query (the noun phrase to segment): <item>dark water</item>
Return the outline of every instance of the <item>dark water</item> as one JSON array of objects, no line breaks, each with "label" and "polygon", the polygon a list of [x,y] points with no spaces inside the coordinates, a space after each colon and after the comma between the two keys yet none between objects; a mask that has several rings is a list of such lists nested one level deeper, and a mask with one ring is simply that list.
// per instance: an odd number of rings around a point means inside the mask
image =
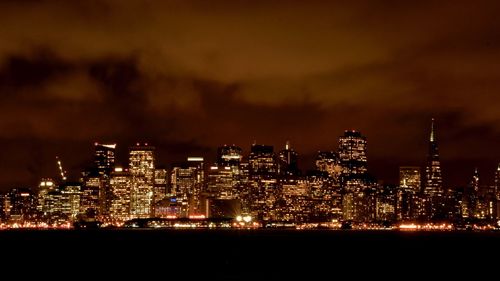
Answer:
[{"label": "dark water", "polygon": [[55,272],[71,272],[69,276],[104,277],[113,279],[134,276],[140,280],[158,279],[167,280],[244,280],[289,280],[297,278],[304,280],[340,280],[347,276],[351,278],[392,279],[406,279],[410,276],[418,278],[440,277],[449,280],[464,274],[473,274],[477,277],[482,275],[497,274],[500,250],[500,232],[406,232],[390,231],[368,232],[345,231],[225,230],[174,230],[98,230],[82,231],[70,230],[66,231],[5,231],[0,233],[2,268],[24,268],[36,271],[39,276],[53,276]]}]

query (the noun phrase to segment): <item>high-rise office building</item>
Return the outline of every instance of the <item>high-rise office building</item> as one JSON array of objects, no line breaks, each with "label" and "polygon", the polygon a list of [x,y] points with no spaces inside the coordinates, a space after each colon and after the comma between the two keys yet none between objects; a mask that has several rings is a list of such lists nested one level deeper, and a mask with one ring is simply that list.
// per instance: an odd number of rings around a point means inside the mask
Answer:
[{"label": "high-rise office building", "polygon": [[391,222],[395,221],[396,217],[396,205],[398,189],[397,186],[387,185],[382,185],[377,187],[375,214],[376,221],[383,222]]},{"label": "high-rise office building", "polygon": [[405,221],[418,219],[420,215],[421,210],[419,210],[420,204],[421,184],[421,180],[420,167],[404,166],[406,167],[400,167],[399,172],[399,186],[397,192],[397,209],[396,207],[397,219],[400,220]]},{"label": "high-rise office building", "polygon": [[8,216],[10,211],[10,207],[8,203],[8,195],[4,193],[0,193],[0,222],[4,222],[8,220]]},{"label": "high-rise office building", "polygon": [[172,168],[171,181],[172,191],[180,208],[181,216],[198,215],[205,213],[201,208],[201,204],[200,197],[203,185],[205,181],[205,176],[204,159],[201,157],[188,157],[187,162],[177,164]]},{"label": "high-rise office building", "polygon": [[162,168],[157,168],[156,170],[155,168],[154,181],[154,203],[156,203],[165,198],[165,197],[167,193],[167,186],[168,174],[166,169]]},{"label": "high-rise office building", "polygon": [[495,216],[497,219],[500,218],[500,163],[497,167],[496,171],[495,169],[494,182],[494,193],[495,207],[494,205],[495,212]]},{"label": "high-rise office building", "polygon": [[441,171],[437,138],[435,128],[435,121],[436,120],[432,119],[431,130],[429,142],[429,151],[427,164],[426,169],[425,187],[424,192],[427,196],[432,197],[437,196],[441,196],[443,192]]},{"label": "high-rise office building", "polygon": [[31,189],[27,188],[14,188],[9,191],[8,195],[10,204],[10,215],[9,213],[10,220],[19,221],[23,221],[30,220],[34,214],[34,212],[36,209],[36,199]]},{"label": "high-rise office building", "polygon": [[[83,172],[81,194],[80,201],[80,213],[86,215],[84,216],[94,218],[100,214],[100,192],[102,191],[103,177],[99,173],[97,169],[93,169]],[[106,199],[110,197],[105,195],[102,201],[103,205],[102,208],[107,209]]]},{"label": "high-rise office building", "polygon": [[225,145],[223,146],[218,148],[217,153],[217,166],[239,166],[241,162],[242,158],[242,150],[240,147],[233,145],[227,146],[229,145]]},{"label": "high-rise office building", "polygon": [[67,218],[71,220],[75,220],[80,212],[81,190],[81,183],[75,183],[67,182],[60,187],[61,195],[61,212],[68,217]]},{"label": "high-rise office building", "polygon": [[359,132],[354,130],[346,130],[344,135],[339,138],[339,145],[338,154],[341,166],[342,166],[342,177],[351,177],[355,175],[363,175],[367,173],[367,141],[365,137]]},{"label": "high-rise office building", "polygon": [[[91,203],[87,199],[91,199],[95,191],[95,187],[97,187],[97,181],[99,181],[98,189],[99,197],[98,195],[99,201],[98,214],[101,219],[105,219],[109,218],[109,213],[111,196],[110,185],[110,175],[115,166],[115,162],[116,144],[106,144],[95,142],[94,167],[86,172],[88,174],[89,188],[84,184],[82,191],[86,202],[82,207],[88,210],[87,203]],[[99,179],[97,179],[97,175],[99,175]],[[89,212],[93,212],[91,209]]]},{"label": "high-rise office building", "polygon": [[234,145],[230,146],[225,145],[218,148],[216,165],[209,167],[207,178],[207,189],[209,193],[217,198],[235,199],[240,197],[239,187],[242,185],[242,176],[243,172],[242,167],[242,149],[239,147]]},{"label": "high-rise office building", "polygon": [[138,143],[136,146],[132,146],[129,151],[129,170],[132,182],[131,181],[132,186],[130,198],[131,202],[130,208],[131,218],[147,218],[152,215],[153,189],[154,184],[155,162],[154,152],[155,148],[146,144],[141,147]]},{"label": "high-rise office building", "polygon": [[207,190],[210,194],[216,198],[221,199],[234,199],[238,197],[237,188],[237,178],[230,166],[219,167],[221,166],[211,166],[208,171],[207,184]]},{"label": "high-rise office building", "polygon": [[498,166],[495,172],[495,180],[494,178],[495,184],[495,193],[497,200],[500,200],[500,164],[498,164]]},{"label": "high-rise office building", "polygon": [[326,172],[332,178],[339,180],[342,171],[342,167],[340,164],[339,158],[337,154],[333,151],[319,151],[316,157],[315,163],[317,171]]},{"label": "high-rise office building", "polygon": [[115,156],[116,144],[102,144],[97,142],[94,144],[95,148],[94,163],[97,170],[101,175],[105,174],[109,176],[109,174],[113,171],[115,164]]},{"label": "high-rise office building", "polygon": [[421,191],[421,178],[420,167],[410,166],[404,166],[399,168],[399,186],[411,189],[413,192],[418,193]]},{"label": "high-rise office building", "polygon": [[358,222],[365,222],[373,220],[376,214],[376,184],[372,178],[367,174],[367,139],[360,132],[353,130],[346,130],[339,140],[338,156],[342,170],[340,179],[343,191],[342,204],[342,214],[344,220],[350,220]]},{"label": "high-rise office building", "polygon": [[444,190],[442,184],[442,178],[438,145],[434,117],[431,124],[431,129],[429,141],[429,149],[426,169],[425,174],[424,192],[425,202],[424,207],[425,211],[424,211],[426,219],[443,219],[445,210],[444,211],[445,204],[443,196],[444,194]]},{"label": "high-rise office building", "polygon": [[46,214],[48,211],[48,206],[46,202],[48,195],[49,192],[54,190],[57,188],[56,184],[54,180],[47,178],[45,178],[40,181],[38,188],[37,205],[37,211],[41,213],[42,214]]},{"label": "high-rise office building", "polygon": [[127,220],[131,218],[131,196],[132,184],[131,182],[132,178],[128,170],[121,168],[117,167],[111,174],[110,183],[111,191],[110,210],[109,215],[112,220],[116,222],[122,222]]},{"label": "high-rise office building", "polygon": [[300,174],[300,171],[298,165],[298,153],[294,150],[291,147],[289,142],[287,140],[285,147],[285,149],[279,152],[278,157],[278,162],[279,174],[282,175],[292,176],[296,176]]},{"label": "high-rise office building", "polygon": [[273,146],[254,144],[251,147],[251,151],[249,157],[249,173],[248,192],[245,193],[249,196],[245,200],[244,209],[249,209],[253,217],[256,217],[262,220],[272,220],[276,215],[275,203],[280,196],[280,192],[278,184],[278,167],[274,151]]},{"label": "high-rise office building", "polygon": [[273,146],[265,145],[253,144],[251,147],[251,151],[249,156],[249,160],[250,172],[251,177],[275,177],[278,171],[277,169],[277,165],[275,156]]}]

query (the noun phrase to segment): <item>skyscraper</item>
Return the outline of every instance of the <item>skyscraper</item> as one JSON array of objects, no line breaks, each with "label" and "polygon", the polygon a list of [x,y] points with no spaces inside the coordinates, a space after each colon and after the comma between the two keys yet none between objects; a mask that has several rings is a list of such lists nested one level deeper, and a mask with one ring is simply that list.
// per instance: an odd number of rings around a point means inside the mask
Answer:
[{"label": "skyscraper", "polygon": [[66,215],[68,219],[72,220],[76,219],[76,218],[80,211],[81,183],[74,183],[68,182],[60,187],[61,193],[61,203],[62,213]]},{"label": "skyscraper", "polygon": [[217,151],[217,166],[237,166],[241,163],[242,157],[242,150],[240,147],[233,145],[227,146],[229,145],[226,145],[219,147]]},{"label": "skyscraper", "polygon": [[146,218],[150,217],[152,213],[153,191],[154,182],[155,162],[154,152],[155,148],[146,144],[142,146],[138,145],[130,147],[129,156],[129,170],[131,177],[131,185],[132,185],[130,198],[131,202],[130,211],[132,218]]},{"label": "skyscraper", "polygon": [[442,184],[442,177],[440,163],[438,146],[435,128],[435,121],[433,117],[431,125],[431,129],[429,143],[429,148],[426,171],[424,194],[424,215],[426,219],[444,219],[445,214],[444,190]]},{"label": "skyscraper", "polygon": [[342,165],[342,177],[351,177],[354,175],[363,175],[367,173],[367,141],[365,137],[359,132],[354,130],[346,130],[343,137],[342,135],[339,139],[339,147],[338,151],[341,167]]},{"label": "skyscraper", "polygon": [[415,193],[419,193],[421,190],[421,180],[420,167],[410,166],[404,166],[399,168],[399,186],[401,187],[405,187],[411,189]]},{"label": "skyscraper", "polygon": [[167,189],[167,178],[168,178],[167,174],[167,170],[163,168],[157,168],[156,170],[155,168],[154,183],[154,203],[156,203],[163,199],[166,195]]},{"label": "skyscraper", "polygon": [[172,170],[171,178],[172,194],[176,196],[176,200],[180,207],[181,216],[186,217],[190,215],[198,215],[202,214],[200,198],[202,187],[205,181],[204,158],[200,157],[188,157],[187,162],[181,163],[174,166]]},{"label": "skyscraper", "polygon": [[397,219],[405,221],[410,220],[414,220],[418,218],[420,210],[420,199],[419,195],[421,194],[421,178],[420,167],[404,166],[406,167],[400,167],[399,172],[399,186],[397,192],[397,207],[396,209]]},{"label": "skyscraper", "polygon": [[56,189],[57,187],[55,181],[51,180],[53,179],[42,179],[40,183],[38,188],[37,205],[37,211],[41,212],[43,214],[47,213],[48,209],[48,206],[46,201],[48,197],[48,193]]},{"label": "skyscraper", "polygon": [[496,199],[499,200],[500,200],[500,164],[498,164],[498,166],[495,172],[495,191]]},{"label": "skyscraper", "polygon": [[[103,183],[108,183],[108,181],[103,181],[103,176],[99,174],[97,169],[91,169],[83,173],[82,182],[82,187],[80,201],[80,213],[84,214],[88,217],[94,217],[101,213],[100,211],[104,210],[103,214],[107,208],[106,199],[109,198],[100,192],[104,192],[104,189],[102,187]],[[100,201],[100,195],[104,196]],[[104,204],[101,207],[100,203]]]},{"label": "skyscraper", "polygon": [[227,166],[223,167],[216,166],[212,166],[208,171],[207,184],[207,189],[215,198],[222,199],[233,199],[238,197],[237,190],[237,179],[234,174],[231,168]]},{"label": "skyscraper", "polygon": [[30,188],[13,188],[8,193],[10,205],[10,219],[14,221],[18,221],[29,220],[33,216],[36,209],[36,198]]},{"label": "skyscraper", "polygon": [[245,200],[244,208],[249,210],[252,212],[252,216],[264,220],[269,220],[274,218],[276,209],[275,208],[276,199],[280,197],[277,178],[278,172],[276,157],[273,146],[256,144],[251,145],[251,152],[249,156],[249,189],[248,196]]},{"label": "skyscraper", "polygon": [[285,149],[279,152],[278,158],[279,162],[279,171],[280,175],[288,175],[295,176],[299,175],[300,172],[298,166],[298,153],[294,150],[291,147],[289,142],[287,140],[285,147]]},{"label": "skyscraper", "polygon": [[273,146],[256,144],[251,145],[251,151],[249,157],[250,175],[254,177],[272,177],[276,175],[277,171],[277,165],[275,157],[274,150]]},{"label": "skyscraper", "polygon": [[360,132],[353,130],[346,130],[343,136],[339,137],[339,147],[338,152],[341,168],[342,166],[341,179],[341,183],[343,191],[342,204],[342,211],[344,220],[351,220],[359,222],[364,222],[369,221],[375,217],[375,193],[373,189],[376,185],[372,179],[368,176],[367,169],[367,140]]},{"label": "skyscraper", "polygon": [[432,120],[430,137],[429,142],[429,150],[426,171],[425,186],[424,193],[429,197],[442,196],[443,192],[442,179],[440,163],[438,146],[436,134],[435,129],[435,122],[434,117]]},{"label": "skyscraper", "polygon": [[109,176],[109,174],[113,171],[115,163],[115,154],[116,144],[103,144],[96,142],[95,147],[94,163],[96,168],[101,175],[105,174]]},{"label": "skyscraper", "polygon": [[319,171],[323,172],[327,172],[329,176],[337,180],[338,180],[342,171],[342,167],[341,167],[338,155],[333,151],[319,151],[315,161],[316,169]]},{"label": "skyscraper", "polygon": [[131,179],[129,171],[125,170],[121,168],[115,168],[114,172],[111,173],[110,185],[111,187],[111,194],[112,194],[110,202],[110,217],[113,221],[118,222],[128,220],[131,216],[130,211],[131,197]]},{"label": "skyscraper", "polygon": [[[102,220],[108,218],[111,198],[110,183],[110,175],[113,171],[115,166],[115,154],[116,144],[104,144],[95,142],[94,167],[88,170],[87,174],[91,178],[87,178],[89,186],[84,186],[83,192],[84,200],[89,199],[88,195],[95,192],[95,187],[98,187],[99,212],[99,216]],[[88,209],[86,203],[82,208]]]}]

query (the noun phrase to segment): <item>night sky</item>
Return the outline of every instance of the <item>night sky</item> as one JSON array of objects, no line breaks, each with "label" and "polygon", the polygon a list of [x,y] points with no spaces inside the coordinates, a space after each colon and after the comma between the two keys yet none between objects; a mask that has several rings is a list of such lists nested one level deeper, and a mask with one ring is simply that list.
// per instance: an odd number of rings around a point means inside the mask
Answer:
[{"label": "night sky", "polygon": [[36,1],[0,1],[0,189],[36,185],[40,177],[57,177],[56,155],[61,158],[71,177],[77,178],[79,171],[91,162],[94,141],[116,142],[120,148],[119,162],[125,164],[127,147],[137,141],[147,141],[157,147],[159,163],[169,165],[190,155],[200,155],[214,160],[217,145],[233,143],[242,147],[247,154],[252,142],[271,144],[280,149],[288,139],[301,156],[302,169],[311,168],[315,151],[336,149],[338,136],[346,129],[358,129],[368,138],[369,170],[381,181],[396,182],[399,165],[425,165],[431,117],[436,117],[444,180],[447,186],[466,185],[475,166],[479,167],[484,184],[489,184],[500,158],[500,26],[498,1],[373,1],[355,4],[340,0],[338,4],[321,1],[180,1]]}]

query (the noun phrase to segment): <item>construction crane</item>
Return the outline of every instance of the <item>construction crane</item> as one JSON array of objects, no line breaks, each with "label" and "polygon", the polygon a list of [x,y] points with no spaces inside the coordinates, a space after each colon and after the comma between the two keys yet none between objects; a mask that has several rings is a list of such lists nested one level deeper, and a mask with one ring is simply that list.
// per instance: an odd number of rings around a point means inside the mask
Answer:
[{"label": "construction crane", "polygon": [[66,176],[66,171],[63,170],[62,163],[58,156],[56,156],[56,159],[57,163],[60,173],[60,175],[63,181],[66,181],[67,177]]}]

